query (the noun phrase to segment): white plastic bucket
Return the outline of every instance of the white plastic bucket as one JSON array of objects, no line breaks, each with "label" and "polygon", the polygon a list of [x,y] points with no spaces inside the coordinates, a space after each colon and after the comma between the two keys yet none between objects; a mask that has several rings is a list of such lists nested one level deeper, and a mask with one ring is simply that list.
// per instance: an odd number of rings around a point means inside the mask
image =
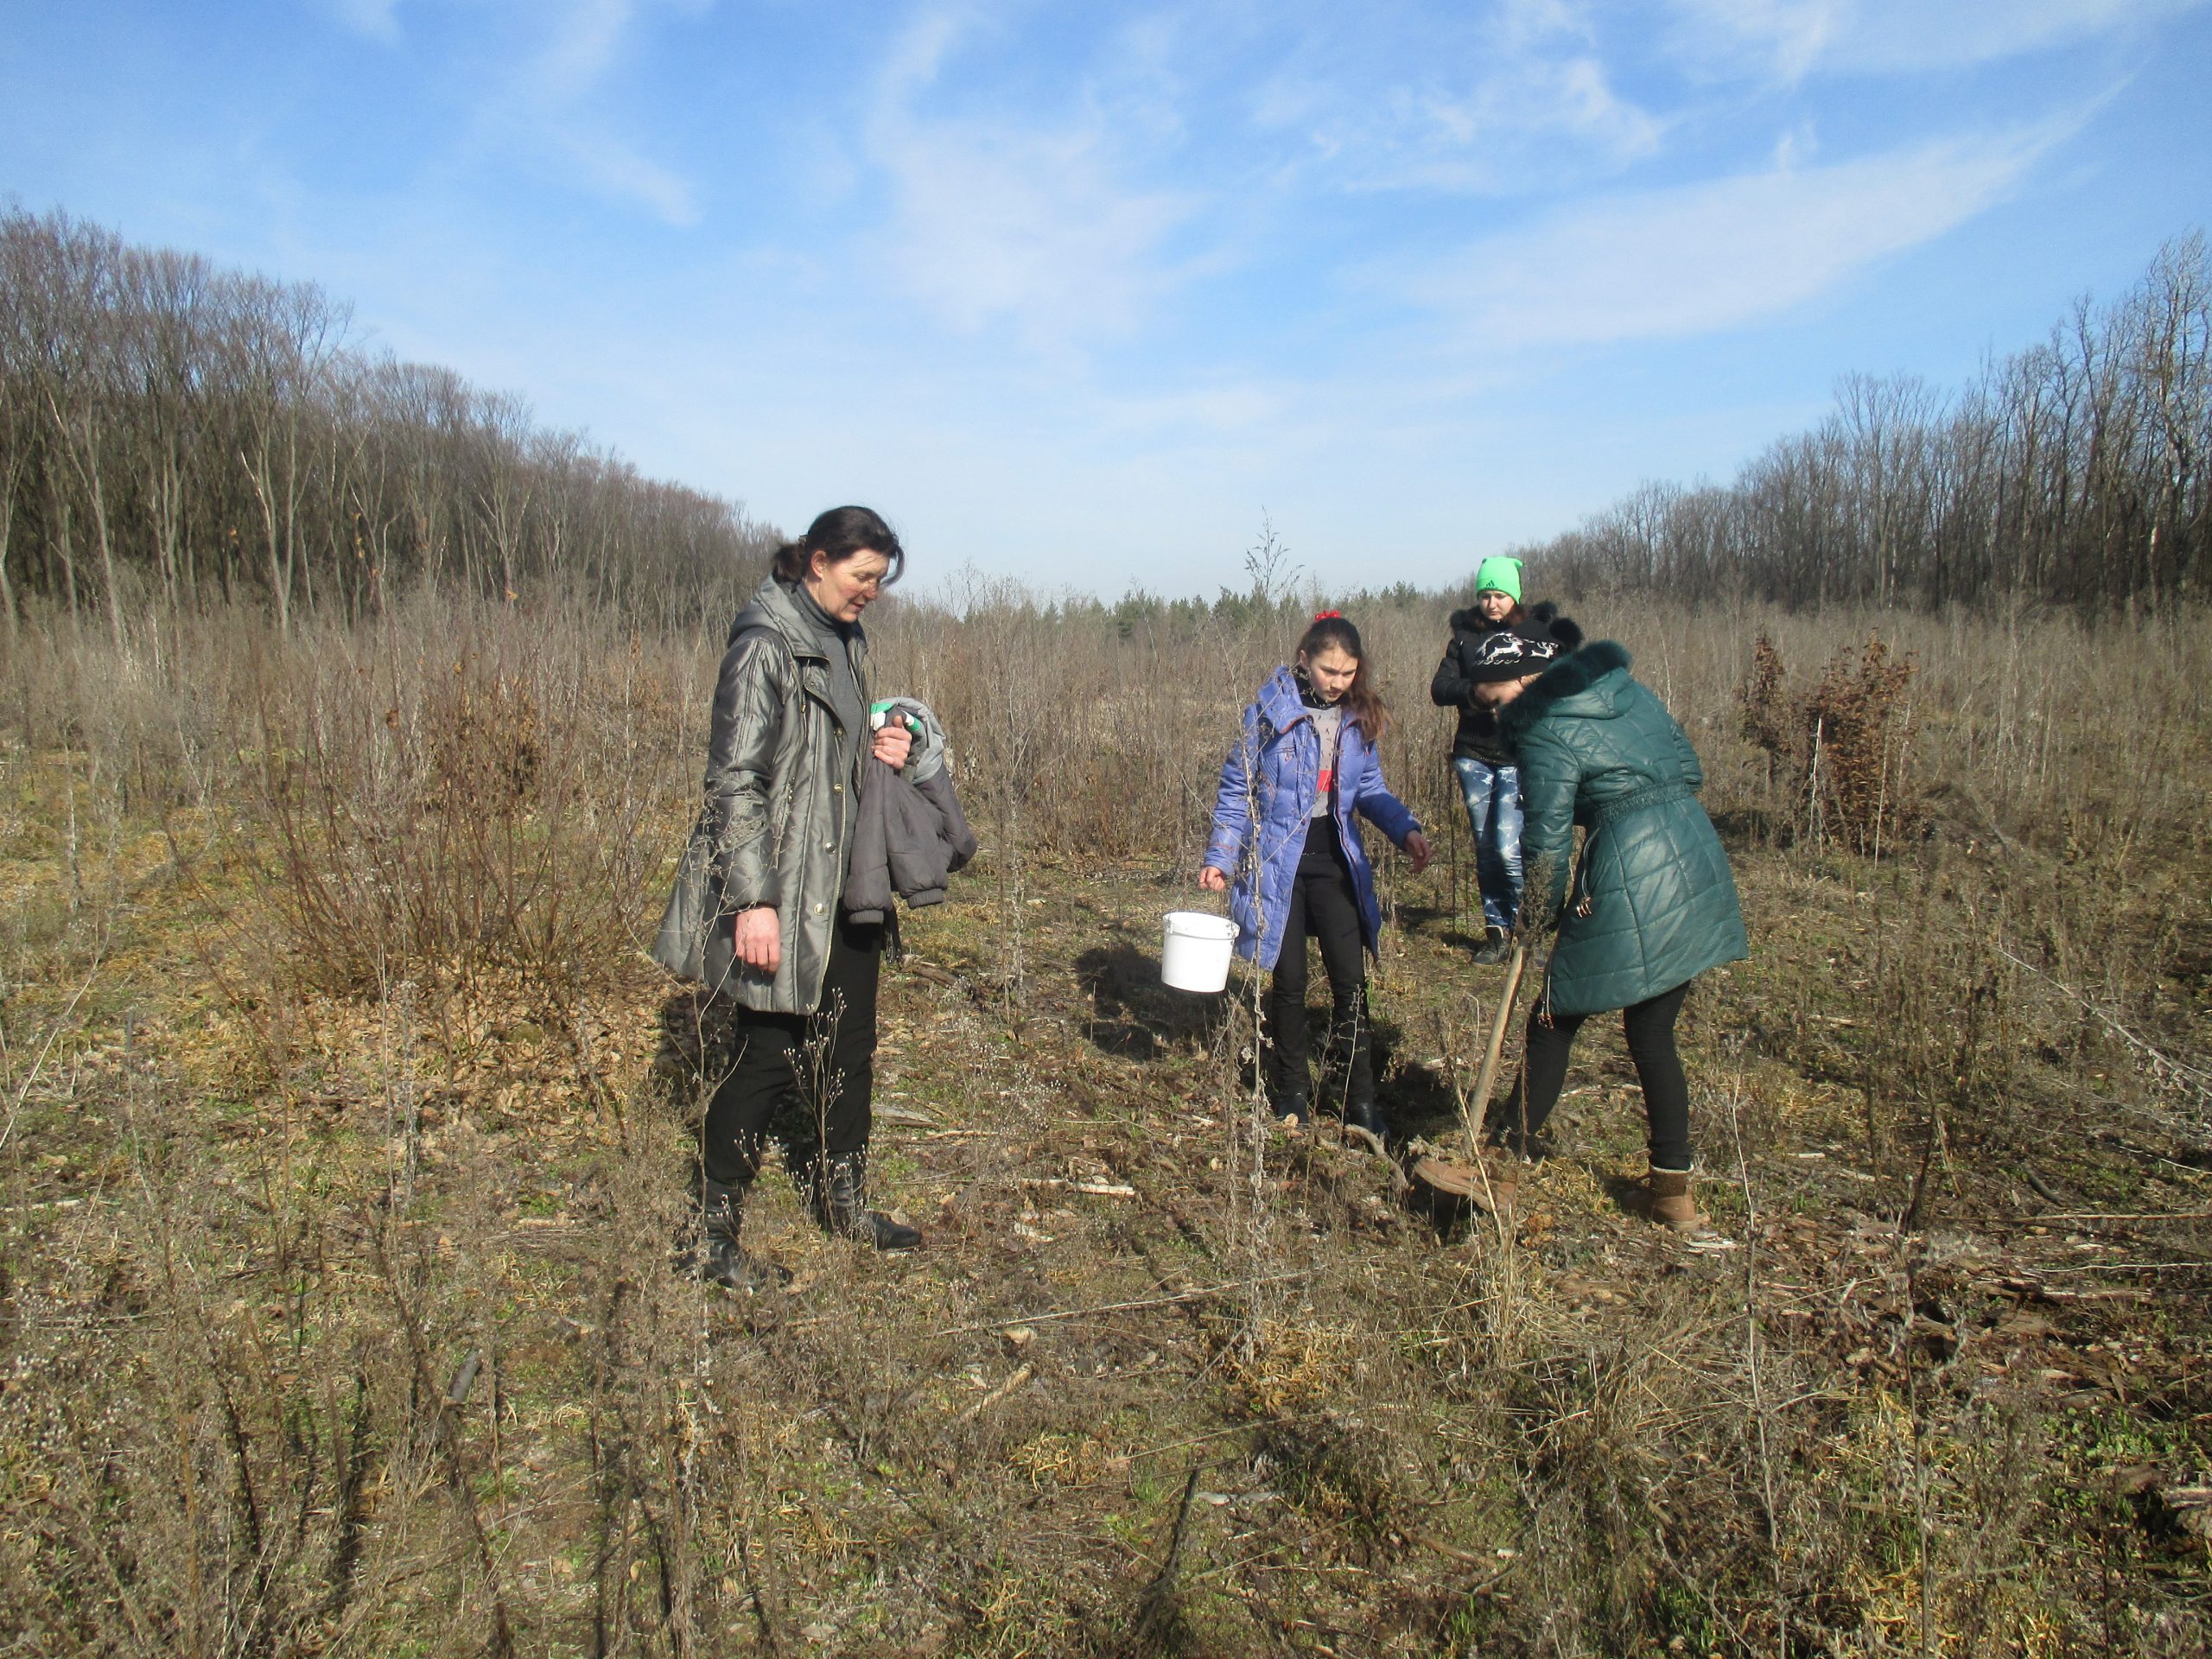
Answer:
[{"label": "white plastic bucket", "polygon": [[1204,912],[1174,912],[1165,915],[1161,979],[1170,988],[1203,993],[1219,992],[1225,987],[1238,928],[1233,920]]}]

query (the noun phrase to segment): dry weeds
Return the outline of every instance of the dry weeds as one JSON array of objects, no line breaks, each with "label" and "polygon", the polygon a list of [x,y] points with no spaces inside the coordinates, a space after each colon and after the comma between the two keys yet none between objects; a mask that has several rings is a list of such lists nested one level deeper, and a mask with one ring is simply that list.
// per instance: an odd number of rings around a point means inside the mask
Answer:
[{"label": "dry weeds", "polygon": [[[1516,1230],[1408,1209],[1379,1161],[1326,1135],[1269,1136],[1249,1109],[1249,1019],[1157,986],[1158,913],[1189,899],[1201,821],[1236,708],[1294,630],[1211,622],[1181,634],[976,591],[959,615],[912,605],[879,629],[879,677],[948,714],[987,857],[946,907],[908,918],[912,962],[885,982],[880,1195],[930,1233],[917,1258],[866,1258],[815,1233],[787,1183],[764,1180],[747,1236],[798,1274],[789,1294],[747,1301],[679,1278],[688,1139],[715,1027],[638,955],[690,811],[715,637],[632,636],[586,613],[415,609],[358,634],[296,626],[290,645],[238,616],[23,637],[8,666],[1,819],[0,1644],[21,1653],[2063,1653],[2191,1654],[2206,1645],[2212,1124],[2208,1124],[2207,632],[2197,620],[2085,634],[2063,620],[1882,618],[1883,638],[1912,655],[1917,830],[1863,852],[1787,841],[1795,790],[1740,734],[1736,690],[1764,629],[1789,662],[1821,663],[1867,638],[1867,617],[1651,612],[1608,619],[1699,742],[1743,883],[1758,954],[1695,993],[1687,1023],[1708,1208],[1737,1249],[1686,1252],[1626,1207],[1642,1129],[1619,1039],[1592,1028]],[[1395,925],[1374,989],[1387,1102],[1406,1127],[1450,1135],[1496,983],[1465,961],[1476,899],[1445,763],[1447,718],[1420,702],[1441,637],[1428,610],[1359,614],[1401,715],[1385,767],[1445,846],[1427,879],[1382,867]]]}]

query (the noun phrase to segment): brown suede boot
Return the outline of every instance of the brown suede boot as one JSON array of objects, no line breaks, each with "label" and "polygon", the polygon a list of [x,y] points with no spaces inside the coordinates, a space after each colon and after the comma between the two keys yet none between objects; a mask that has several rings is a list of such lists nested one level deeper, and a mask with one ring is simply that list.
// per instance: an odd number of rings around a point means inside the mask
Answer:
[{"label": "brown suede boot", "polygon": [[1694,1233],[1702,1228],[1705,1221],[1696,1210],[1691,1194],[1691,1173],[1688,1171],[1669,1171],[1652,1166],[1646,1179],[1650,1219],[1678,1233]]}]

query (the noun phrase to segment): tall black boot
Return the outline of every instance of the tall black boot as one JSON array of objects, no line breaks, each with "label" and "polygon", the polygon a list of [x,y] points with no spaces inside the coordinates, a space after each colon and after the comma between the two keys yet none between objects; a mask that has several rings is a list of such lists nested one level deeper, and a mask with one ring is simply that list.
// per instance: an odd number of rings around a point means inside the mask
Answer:
[{"label": "tall black boot", "polygon": [[867,1206],[865,1151],[823,1156],[817,1166],[817,1213],[823,1227],[831,1233],[869,1243],[880,1251],[904,1251],[921,1245],[922,1233]]},{"label": "tall black boot", "polygon": [[1285,1128],[1304,1128],[1313,1116],[1310,1096],[1311,1075],[1309,1065],[1302,1054],[1294,1063],[1287,1059],[1274,1039],[1267,1040],[1260,1062],[1268,1101],[1277,1119]]},{"label": "tall black boot", "polygon": [[1356,1131],[1371,1139],[1376,1151],[1386,1151],[1393,1137],[1393,1129],[1377,1106],[1371,1082],[1365,1093],[1354,1091],[1345,1103],[1342,1119],[1347,1131]]},{"label": "tall black boot", "polygon": [[1387,1151],[1393,1129],[1378,1108],[1366,997],[1363,987],[1351,1011],[1338,1010],[1332,1016],[1332,1044],[1333,1058],[1342,1062],[1342,1120],[1345,1128],[1371,1141],[1375,1151]]},{"label": "tall black boot", "polygon": [[734,1290],[753,1293],[779,1289],[791,1281],[791,1274],[779,1264],[756,1261],[747,1256],[738,1243],[744,1186],[703,1179],[702,1205],[702,1248],[695,1262],[699,1278]]}]

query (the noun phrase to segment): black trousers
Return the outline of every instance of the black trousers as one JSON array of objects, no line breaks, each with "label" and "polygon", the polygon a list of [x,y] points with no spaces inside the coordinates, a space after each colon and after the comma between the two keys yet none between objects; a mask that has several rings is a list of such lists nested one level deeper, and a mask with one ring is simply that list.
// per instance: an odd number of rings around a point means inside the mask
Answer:
[{"label": "black trousers", "polygon": [[[1643,1095],[1649,1122],[1649,1151],[1653,1167],[1685,1172],[1692,1167],[1687,1082],[1676,1047],[1675,1027],[1689,986],[1685,984],[1624,1009],[1624,1027],[1630,1056]],[[1527,1152],[1554,1108],[1563,1088],[1571,1046],[1586,1015],[1553,1015],[1548,1022],[1540,1007],[1530,1014],[1522,1077],[1492,1124],[1495,1138],[1516,1151]]]},{"label": "black trousers", "polygon": [[1361,919],[1352,878],[1333,817],[1311,820],[1283,920],[1281,948],[1270,988],[1267,1014],[1268,1079],[1271,1096],[1278,1103],[1308,1094],[1310,1065],[1306,1005],[1309,978],[1307,940],[1318,943],[1332,995],[1330,1046],[1344,1066],[1343,1093],[1324,1103],[1341,1111],[1347,1100],[1371,1103],[1375,1091]]},{"label": "black trousers", "polygon": [[841,916],[835,928],[819,1006],[816,1013],[801,1016],[739,1010],[733,1020],[733,1049],[728,1070],[713,1092],[702,1135],[702,1158],[707,1179],[730,1185],[749,1180],[771,1136],[781,1141],[795,1165],[818,1149],[834,1156],[864,1150],[869,1137],[882,927],[851,925]]}]

